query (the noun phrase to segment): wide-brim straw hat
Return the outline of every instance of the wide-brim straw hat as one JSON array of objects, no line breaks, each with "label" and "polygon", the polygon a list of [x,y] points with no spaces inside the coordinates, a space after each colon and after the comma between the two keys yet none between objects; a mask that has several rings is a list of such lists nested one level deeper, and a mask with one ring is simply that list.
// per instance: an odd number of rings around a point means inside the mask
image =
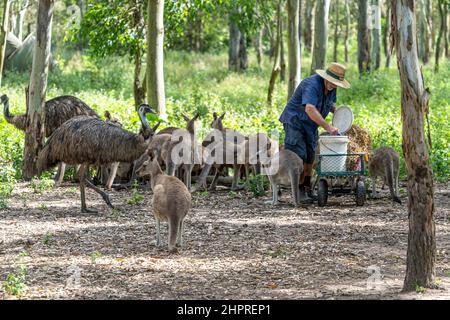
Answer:
[{"label": "wide-brim straw hat", "polygon": [[349,82],[345,79],[345,74],[346,68],[344,65],[334,62],[325,70],[318,69],[316,72],[318,74],[323,78],[327,80],[336,85],[345,89],[349,89],[351,86]]}]

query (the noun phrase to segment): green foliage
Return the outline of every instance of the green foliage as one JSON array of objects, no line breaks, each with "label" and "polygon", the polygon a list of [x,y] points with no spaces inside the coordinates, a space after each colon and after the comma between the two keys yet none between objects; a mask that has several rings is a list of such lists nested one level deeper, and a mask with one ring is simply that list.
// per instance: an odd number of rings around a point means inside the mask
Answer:
[{"label": "green foliage", "polygon": [[[72,28],[67,34],[66,40],[73,42],[80,41],[80,39],[88,44],[90,54],[95,57],[104,57],[110,55],[127,55],[130,57],[134,56],[135,52],[144,50],[145,40],[145,32],[143,23],[136,25],[133,21],[133,15],[136,8],[133,2],[120,0],[102,0],[95,3],[88,4],[88,10],[83,18],[79,27]],[[140,11],[144,10],[140,0]]]},{"label": "green foliage", "polygon": [[92,252],[90,256],[91,260],[91,261],[94,265],[98,259],[102,257],[102,254],[100,252],[96,251],[94,252]]},{"label": "green foliage", "polygon": [[252,192],[255,197],[260,197],[265,195],[266,193],[265,189],[268,189],[270,183],[266,175],[257,175],[255,176],[253,175],[249,177],[249,178],[246,182],[246,188],[251,192]]},{"label": "green foliage", "polygon": [[278,245],[277,247],[269,252],[270,257],[275,258],[282,258],[286,259],[288,255],[289,255],[292,253],[288,246],[282,245]]},{"label": "green foliage", "polygon": [[0,210],[8,208],[8,199],[11,195],[13,191],[15,182],[16,182],[15,175],[15,171],[11,164],[11,163],[4,162],[0,160]]},{"label": "green foliage", "polygon": [[209,196],[209,192],[207,191],[200,191],[202,192],[197,192],[197,195],[201,197],[207,197]]},{"label": "green foliage", "polygon": [[42,194],[44,191],[51,190],[54,186],[54,180],[46,178],[42,179],[32,179],[31,184],[31,188],[32,188],[34,193]]},{"label": "green foliage", "polygon": [[49,211],[48,206],[45,204],[40,204],[38,208],[44,213],[48,213]]},{"label": "green foliage", "polygon": [[416,283],[415,288],[416,293],[423,294],[421,293],[426,293],[427,289],[417,284]]},{"label": "green foliage", "polygon": [[11,295],[18,296],[22,295],[26,288],[26,284],[25,284],[27,273],[28,275],[28,269],[24,261],[24,257],[28,256],[28,253],[26,251],[22,251],[18,256],[15,263],[16,267],[15,272],[8,274],[5,281],[3,282],[2,287],[6,293]]},{"label": "green foliage", "polygon": [[53,238],[53,234],[52,234],[48,232],[48,233],[45,234],[43,238],[43,244],[45,245],[49,245],[50,242]]},{"label": "green foliage", "polygon": [[130,199],[126,202],[129,204],[139,204],[143,202],[145,198],[143,194],[138,192],[136,181],[135,184],[133,186],[133,190],[131,199]]}]

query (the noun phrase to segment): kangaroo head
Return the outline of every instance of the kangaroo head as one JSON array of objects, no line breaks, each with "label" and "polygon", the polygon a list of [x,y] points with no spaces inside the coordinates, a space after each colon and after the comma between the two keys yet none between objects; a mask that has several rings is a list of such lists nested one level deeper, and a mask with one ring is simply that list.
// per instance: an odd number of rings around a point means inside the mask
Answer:
[{"label": "kangaroo head", "polygon": [[213,122],[211,124],[211,128],[216,129],[222,131],[224,130],[222,121],[225,115],[225,111],[220,117],[218,117],[216,112],[214,112],[213,115]]}]

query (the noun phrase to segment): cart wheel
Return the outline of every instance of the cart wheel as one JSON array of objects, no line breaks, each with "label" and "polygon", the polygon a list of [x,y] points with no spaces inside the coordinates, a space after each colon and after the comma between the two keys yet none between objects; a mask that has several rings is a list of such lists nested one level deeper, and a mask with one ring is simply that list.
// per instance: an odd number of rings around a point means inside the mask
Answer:
[{"label": "cart wheel", "polygon": [[358,181],[356,191],[356,204],[359,206],[363,206],[366,200],[366,192],[365,185],[363,181]]},{"label": "cart wheel", "polygon": [[318,205],[321,207],[325,206],[327,202],[328,194],[328,184],[326,180],[324,179],[320,179],[318,187]]}]

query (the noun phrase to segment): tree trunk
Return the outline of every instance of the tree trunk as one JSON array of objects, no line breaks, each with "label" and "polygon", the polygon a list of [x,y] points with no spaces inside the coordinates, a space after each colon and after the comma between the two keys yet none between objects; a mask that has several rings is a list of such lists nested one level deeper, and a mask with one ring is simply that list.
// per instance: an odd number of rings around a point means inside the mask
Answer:
[{"label": "tree trunk", "polygon": [[314,74],[316,69],[324,69],[326,64],[326,57],[328,42],[328,19],[330,3],[330,0],[316,0],[315,21],[314,41],[313,54],[311,68],[311,74]]},{"label": "tree trunk", "polygon": [[386,59],[385,64],[385,68],[389,68],[390,66],[391,54],[390,42],[391,26],[391,18],[390,1],[392,0],[386,0],[386,11],[385,26],[383,38],[384,50],[385,55]]},{"label": "tree trunk", "polygon": [[441,54],[441,45],[442,39],[444,32],[445,26],[444,17],[444,12],[445,0],[438,0],[438,8],[440,19],[440,26],[438,36],[436,41],[435,56],[435,71],[437,72],[439,69],[439,61]]},{"label": "tree trunk", "polygon": [[450,58],[449,53],[448,42],[449,44],[448,36],[449,32],[448,31],[448,9],[450,5],[450,2],[446,2],[446,4],[444,4],[444,35],[443,33],[444,41],[444,53],[446,58]]},{"label": "tree trunk", "polygon": [[9,0],[4,0],[3,3],[4,3],[3,8],[3,18],[0,33],[0,88],[1,86],[5,57],[6,44],[8,29],[8,22],[9,12],[11,1]]},{"label": "tree trunk", "polygon": [[163,66],[164,62],[164,54],[163,50],[164,36],[164,27],[163,22],[164,4],[164,0],[148,0],[148,13],[147,50],[147,99],[150,106],[157,108],[160,115],[165,116],[166,114],[164,78]]},{"label": "tree trunk", "polygon": [[28,6],[29,1],[27,0],[21,2],[21,7],[20,7],[18,16],[17,21],[17,35],[18,39],[22,41],[23,39],[23,27],[24,21]]},{"label": "tree trunk", "polygon": [[280,47],[281,39],[281,0],[279,0],[277,7],[277,24],[275,40],[274,51],[274,62],[270,80],[269,82],[268,95],[267,101],[270,108],[272,105],[272,100],[276,79],[280,72],[280,65],[281,45]]},{"label": "tree trunk", "polygon": [[[134,97],[136,111],[145,100],[144,85],[141,79],[142,61],[142,57],[141,48],[137,44],[134,60],[135,67],[134,72]],[[142,12],[142,8],[139,0],[134,0],[133,23],[136,34],[139,34],[139,31],[142,27],[144,23]]]},{"label": "tree trunk", "polygon": [[429,94],[424,87],[423,77],[420,68],[417,50],[415,7],[414,0],[392,0],[392,29],[397,56],[397,62],[401,83],[401,111],[403,128],[402,143],[408,179],[408,205],[409,227],[406,274],[403,291],[414,291],[417,286],[434,288],[434,271],[436,252],[434,216],[433,182],[428,149],[426,142],[424,126],[424,116],[428,111]]},{"label": "tree trunk", "polygon": [[368,0],[358,0],[359,13],[358,22],[358,65],[360,76],[365,73],[370,72],[371,61],[370,60],[370,36],[368,14]]},{"label": "tree trunk", "polygon": [[261,28],[260,27],[257,31],[255,39],[255,48],[258,66],[259,67],[261,68],[263,60],[263,48],[262,41],[263,29]]},{"label": "tree trunk", "polygon": [[419,10],[418,19],[418,50],[419,58],[425,63],[426,63],[425,50],[427,43],[427,26],[426,7],[425,0],[419,0],[418,3],[418,12]]},{"label": "tree trunk", "polygon": [[287,0],[288,24],[288,60],[289,72],[288,91],[288,95],[287,100],[289,100],[291,96],[300,82],[301,76],[301,62],[300,47],[299,24],[299,0]]},{"label": "tree trunk", "polygon": [[229,28],[229,39],[228,62],[228,67],[230,71],[238,72],[239,68],[239,60],[240,38],[240,32],[236,23],[231,20],[231,18],[230,17]]},{"label": "tree trunk", "polygon": [[281,19],[280,24],[280,70],[280,82],[285,82],[286,80],[286,64],[285,53],[284,42],[283,29],[284,31],[283,23],[283,19]]},{"label": "tree trunk", "polygon": [[239,71],[243,71],[247,69],[248,67],[248,62],[246,40],[246,36],[244,32],[240,32],[239,47],[239,54],[238,52],[239,58]]},{"label": "tree trunk", "polygon": [[197,16],[195,22],[194,41],[194,51],[197,52],[202,52],[203,50],[203,11],[200,10],[197,14]]},{"label": "tree trunk", "polygon": [[371,58],[373,65],[374,70],[378,70],[380,66],[381,48],[381,11],[380,0],[372,0],[372,20],[374,25],[372,27],[372,56]]},{"label": "tree trunk", "polygon": [[348,57],[348,50],[349,38],[350,26],[351,18],[349,5],[348,1],[350,0],[345,0],[345,4],[346,20],[345,37],[344,42],[345,62],[347,64],[349,60]]},{"label": "tree trunk", "polygon": [[305,49],[309,51],[310,53],[312,50],[312,42],[314,30],[314,7],[315,1],[313,0],[305,0],[305,12],[304,21],[305,25],[304,29],[303,34]]},{"label": "tree trunk", "polygon": [[36,34],[36,42],[34,52],[29,93],[28,102],[29,107],[27,111],[27,127],[25,133],[25,144],[24,149],[22,173],[25,180],[30,180],[37,172],[36,164],[38,152],[42,149],[44,143],[45,133],[45,111],[44,107],[46,95],[47,81],[51,50],[51,36],[54,0],[39,0]]},{"label": "tree trunk", "polygon": [[338,35],[339,27],[339,0],[336,0],[335,3],[335,20],[334,39],[334,44],[333,57],[333,61],[336,62],[338,61],[337,54],[338,43],[339,33]]}]

